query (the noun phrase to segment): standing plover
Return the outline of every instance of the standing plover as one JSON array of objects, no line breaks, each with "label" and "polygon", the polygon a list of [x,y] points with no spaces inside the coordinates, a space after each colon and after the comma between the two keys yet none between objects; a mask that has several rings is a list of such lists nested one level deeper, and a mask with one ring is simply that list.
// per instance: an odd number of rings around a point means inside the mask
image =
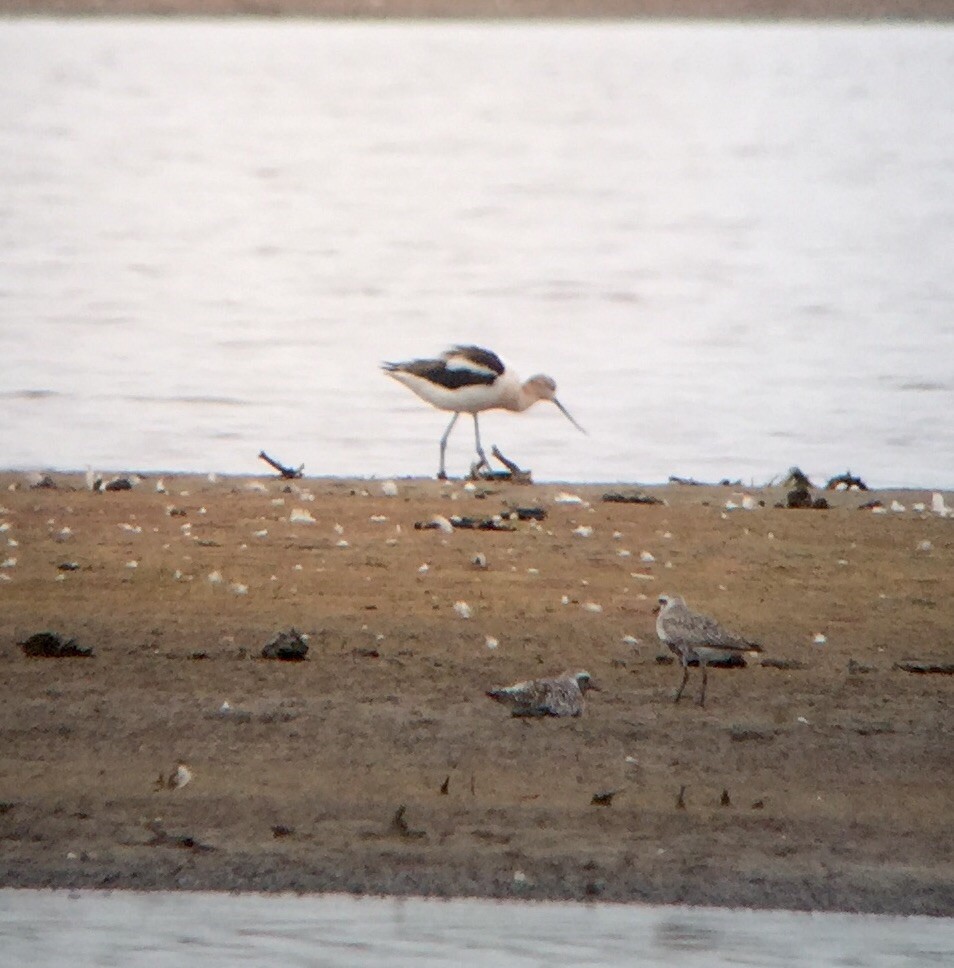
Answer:
[{"label": "standing plover", "polygon": [[707,680],[707,666],[709,662],[724,656],[728,653],[763,652],[761,645],[747,640],[727,630],[711,617],[690,610],[682,597],[673,595],[661,595],[658,600],[656,626],[658,638],[674,653],[679,657],[683,670],[683,677],[674,699],[675,703],[679,701],[688,679],[688,663],[696,659],[702,668],[702,686],[696,703],[704,706]]}]

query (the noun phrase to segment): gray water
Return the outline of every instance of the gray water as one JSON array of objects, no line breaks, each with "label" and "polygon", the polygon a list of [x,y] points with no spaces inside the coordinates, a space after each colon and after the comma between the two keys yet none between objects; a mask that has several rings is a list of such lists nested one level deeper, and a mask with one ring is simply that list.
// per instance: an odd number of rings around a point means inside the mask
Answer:
[{"label": "gray water", "polygon": [[[254,472],[260,448],[315,475],[433,474],[446,418],[379,373],[378,362],[434,354],[455,341],[495,348],[523,377],[547,371],[589,436],[578,434],[552,406],[482,418],[483,436],[544,480],[663,480],[670,474],[763,481],[796,464],[819,478],[851,468],[875,485],[954,486],[954,28],[935,25],[502,24],[10,20],[0,27],[0,466]],[[471,458],[471,428],[463,421],[451,441],[449,469],[463,473]]]},{"label": "gray water", "polygon": [[762,968],[920,968],[954,963],[954,923],[949,919],[687,908],[639,905],[589,905],[407,899],[357,899],[335,895],[319,897],[175,893],[2,891],[0,895],[0,960],[4,966],[92,968],[235,968],[244,964],[258,968],[360,968],[382,965],[395,968],[453,964],[459,968],[525,968],[563,965],[593,968],[613,965],[692,968],[755,966]]}]

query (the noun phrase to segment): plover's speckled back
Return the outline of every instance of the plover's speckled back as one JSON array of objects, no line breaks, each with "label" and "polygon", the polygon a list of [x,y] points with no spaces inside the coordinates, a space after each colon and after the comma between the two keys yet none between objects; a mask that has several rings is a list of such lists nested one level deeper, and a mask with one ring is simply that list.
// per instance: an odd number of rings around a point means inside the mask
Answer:
[{"label": "plover's speckled back", "polygon": [[543,716],[574,717],[582,714],[584,706],[584,694],[587,690],[599,688],[593,683],[589,673],[582,671],[574,673],[565,672],[558,676],[520,682],[513,685],[487,691],[486,696],[511,707],[512,716]]},{"label": "plover's speckled back", "polygon": [[707,681],[707,666],[709,662],[723,657],[728,653],[763,652],[761,646],[729,631],[713,618],[691,610],[680,596],[664,594],[658,600],[656,627],[658,637],[673,652],[678,656],[683,667],[683,678],[673,701],[678,702],[687,683],[689,662],[697,659],[703,671],[702,687],[697,701],[699,705],[704,705]]}]

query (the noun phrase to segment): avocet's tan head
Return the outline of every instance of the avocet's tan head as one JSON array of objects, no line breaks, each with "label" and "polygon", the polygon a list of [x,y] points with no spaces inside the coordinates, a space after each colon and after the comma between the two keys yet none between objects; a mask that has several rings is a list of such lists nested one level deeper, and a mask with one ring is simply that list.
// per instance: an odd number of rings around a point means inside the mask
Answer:
[{"label": "avocet's tan head", "polygon": [[556,396],[557,387],[555,381],[549,376],[542,374],[538,374],[527,380],[522,387],[522,391],[528,402],[527,407],[538,401],[552,401],[555,405],[579,431],[585,434],[586,432],[559,401]]},{"label": "avocet's tan head", "polygon": [[537,400],[551,400],[555,398],[557,388],[554,380],[549,376],[542,374],[537,374],[526,380],[523,386],[525,393]]}]

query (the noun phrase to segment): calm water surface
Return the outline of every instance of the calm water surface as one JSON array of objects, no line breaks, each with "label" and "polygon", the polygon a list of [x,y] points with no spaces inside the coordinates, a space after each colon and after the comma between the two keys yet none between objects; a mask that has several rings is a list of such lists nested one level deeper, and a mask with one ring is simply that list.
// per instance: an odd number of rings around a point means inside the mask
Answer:
[{"label": "calm water surface", "polygon": [[[483,436],[545,480],[663,480],[670,474],[765,480],[795,463],[819,477],[851,469],[877,485],[954,486],[954,29],[947,26],[632,24],[364,24],[281,21],[56,21],[0,20],[0,466],[252,471],[261,447],[313,474],[433,474],[445,418],[378,373],[378,361],[431,354],[458,340],[493,346],[525,377],[542,370],[557,378],[562,400],[591,434],[581,436],[551,407],[484,418]],[[463,422],[452,439],[449,467],[463,472],[470,460],[470,428]]]},{"label": "calm water surface", "polygon": [[719,910],[636,905],[587,905],[372,899],[326,896],[317,897],[175,893],[76,893],[2,890],[0,894],[0,950],[5,964],[47,968],[129,968],[233,967],[243,965],[259,968],[360,968],[381,965],[397,968],[452,964],[461,968],[484,968],[570,965],[591,968],[614,965],[692,968],[755,966],[762,968],[918,968],[951,964],[954,959],[954,923],[949,919]]}]

